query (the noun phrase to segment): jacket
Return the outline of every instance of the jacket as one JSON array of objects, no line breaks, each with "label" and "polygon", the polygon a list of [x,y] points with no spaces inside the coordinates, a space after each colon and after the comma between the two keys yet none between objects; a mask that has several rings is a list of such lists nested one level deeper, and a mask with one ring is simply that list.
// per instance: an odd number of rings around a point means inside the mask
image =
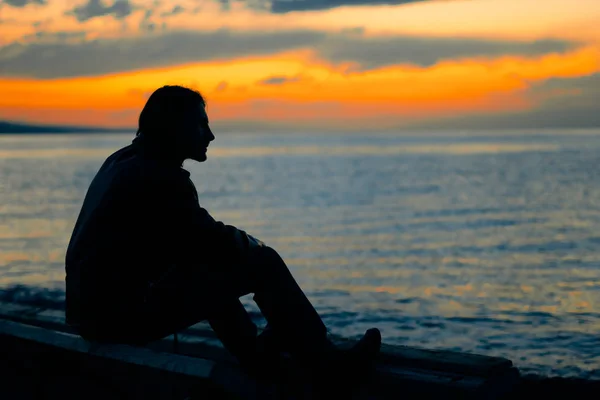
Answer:
[{"label": "jacket", "polygon": [[107,158],[92,181],[86,195],[69,243],[66,255],[66,317],[69,324],[102,323],[118,323],[126,320],[142,306],[149,286],[173,265],[187,264],[195,268],[217,268],[224,263],[239,262],[252,245],[253,239],[237,228],[215,220],[198,202],[198,194],[188,172],[175,162],[162,154],[160,149],[144,145],[142,141],[135,140],[132,144],[117,151]]}]

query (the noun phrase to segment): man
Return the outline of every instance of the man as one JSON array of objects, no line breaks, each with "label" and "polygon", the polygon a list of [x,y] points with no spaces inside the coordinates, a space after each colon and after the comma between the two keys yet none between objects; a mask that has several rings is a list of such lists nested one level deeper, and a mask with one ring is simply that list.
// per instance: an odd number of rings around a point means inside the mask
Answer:
[{"label": "man", "polygon": [[[287,351],[294,357],[307,365],[325,365],[333,359],[369,364],[379,351],[381,339],[378,329],[370,329],[355,348],[344,352],[336,349],[328,340],[325,326],[276,251],[239,229],[216,221],[199,205],[197,191],[182,163],[187,159],[206,162],[208,144],[216,138],[210,130],[204,100],[198,92],[179,86],[166,86],[154,91],[140,115],[138,132],[132,143],[108,157],[91,183],[75,226],[66,255],[66,321],[76,326],[83,337],[92,340],[121,343],[142,344],[167,336],[206,319],[227,349],[250,371],[256,370],[266,358],[265,346]],[[257,329],[238,298],[250,293],[254,293],[254,299],[268,322],[269,335],[257,337]]]}]

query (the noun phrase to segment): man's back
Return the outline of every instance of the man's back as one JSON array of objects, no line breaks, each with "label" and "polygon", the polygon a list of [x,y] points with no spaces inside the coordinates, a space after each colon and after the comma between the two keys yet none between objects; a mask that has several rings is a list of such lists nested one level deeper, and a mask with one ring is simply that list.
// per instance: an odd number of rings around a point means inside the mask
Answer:
[{"label": "man's back", "polygon": [[122,312],[124,317],[133,312],[143,298],[147,283],[163,271],[177,256],[176,230],[184,228],[172,204],[195,202],[195,190],[189,178],[189,173],[175,164],[149,157],[134,144],[117,151],[106,160],[91,183],[71,238],[66,256],[67,288],[67,317],[71,322],[80,323],[82,309],[96,318],[101,315],[111,313],[110,318],[118,317],[115,313]]},{"label": "man's back", "polygon": [[111,329],[133,323],[144,307],[150,284],[157,281],[174,265],[197,269],[214,268],[239,261],[248,250],[250,244],[246,234],[236,228],[214,220],[206,210],[200,207],[196,189],[189,177],[189,172],[158,148],[138,139],[133,144],[116,152],[106,160],[91,183],[71,238],[66,257],[66,312],[68,323],[107,327]]}]

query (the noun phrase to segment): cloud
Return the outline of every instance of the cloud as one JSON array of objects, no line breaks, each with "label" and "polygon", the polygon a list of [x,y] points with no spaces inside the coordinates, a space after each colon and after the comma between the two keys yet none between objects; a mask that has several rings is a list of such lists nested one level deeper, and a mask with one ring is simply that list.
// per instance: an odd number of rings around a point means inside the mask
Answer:
[{"label": "cloud", "polygon": [[45,5],[47,4],[45,0],[4,0],[1,4],[6,4],[11,6],[20,8],[24,7],[29,4],[34,4]]},{"label": "cloud", "polygon": [[273,77],[266,78],[258,82],[258,84],[267,85],[281,85],[285,83],[289,83],[301,81],[301,77],[297,76],[296,77],[278,76],[271,76]]},{"label": "cloud", "polygon": [[125,38],[114,40],[94,40],[74,45],[59,43],[39,43],[24,45],[17,42],[0,48],[0,75],[27,76],[42,78],[49,78],[96,75],[147,68],[168,66],[191,62],[231,58],[248,55],[259,55],[270,54],[301,47],[315,45],[325,37],[324,33],[309,31],[295,31],[271,33],[238,33],[227,30],[219,30],[212,32],[175,32],[153,37]]},{"label": "cloud", "polygon": [[174,16],[183,13],[185,10],[185,8],[180,5],[175,5],[171,11],[164,12],[160,15],[163,17],[165,17]]},{"label": "cloud", "polygon": [[147,9],[144,14],[144,16],[139,25],[140,30],[148,32],[152,32],[154,31],[156,27],[156,23],[151,21],[150,20],[154,13],[154,9]]},{"label": "cloud", "polygon": [[457,118],[443,119],[431,122],[421,123],[415,126],[430,129],[531,129],[554,128],[595,128],[600,127],[600,80],[600,74],[595,74],[586,77],[569,79],[551,79],[543,83],[533,86],[525,95],[538,104],[534,109],[521,112],[467,116]]},{"label": "cloud", "polygon": [[346,35],[333,37],[320,44],[319,51],[324,58],[335,63],[350,62],[359,63],[359,70],[367,70],[395,64],[414,64],[425,67],[433,65],[442,60],[469,57],[496,57],[509,54],[516,55],[535,56],[554,52],[562,53],[575,47],[576,43],[554,40],[543,40],[528,42],[482,40],[474,39],[446,38],[392,37],[366,38],[358,38]]},{"label": "cloud", "polygon": [[83,22],[98,17],[110,15],[114,16],[117,19],[123,19],[132,13],[133,8],[129,0],[115,0],[112,5],[108,6],[103,4],[102,0],[88,0],[88,2],[83,5],[76,7],[72,10],[66,13],[66,15],[74,15],[78,21]]},{"label": "cloud", "polygon": [[379,5],[398,5],[412,3],[427,0],[274,0],[271,4],[271,11],[274,13],[285,13],[297,11],[322,10],[345,6]]},{"label": "cloud", "polygon": [[222,92],[226,90],[228,88],[229,84],[225,81],[221,81],[215,88],[215,91],[218,92]]},{"label": "cloud", "polygon": [[[346,6],[362,6],[385,5],[399,5],[431,0],[245,0],[248,8],[258,10],[269,10],[273,13],[281,14],[299,11],[309,11],[324,10]],[[230,8],[230,5],[233,0],[215,0],[221,4],[223,9],[226,10]]]},{"label": "cloud", "polygon": [[365,27],[361,26],[354,26],[356,27],[352,27],[342,28],[341,33],[349,35],[356,35],[360,36],[364,35],[365,31]]},{"label": "cloud", "polygon": [[51,42],[68,43],[79,42],[84,41],[87,35],[86,31],[80,30],[82,31],[57,31],[53,32],[47,31],[38,31],[32,34],[25,35],[23,38],[26,40],[36,40],[39,42],[53,43]]},{"label": "cloud", "polygon": [[506,54],[530,56],[554,52],[563,52],[576,46],[576,43],[553,40],[526,42],[466,39],[428,38],[393,36],[382,38],[366,38],[358,31],[333,34],[319,31],[236,32],[222,29],[210,32],[183,31],[162,33],[151,37],[122,38],[115,40],[97,39],[73,43],[60,42],[48,43],[43,41],[26,44],[15,42],[0,48],[0,75],[11,76],[27,76],[39,78],[50,78],[97,75],[157,67],[163,67],[185,63],[225,59],[254,55],[266,55],[299,48],[313,49],[321,58],[335,63],[350,62],[355,63],[355,69],[364,70],[397,64],[428,66],[443,60],[465,57],[495,57]]},{"label": "cloud", "polygon": [[156,28],[156,23],[152,22],[144,22],[140,24],[140,29],[141,29],[148,32],[154,32]]}]

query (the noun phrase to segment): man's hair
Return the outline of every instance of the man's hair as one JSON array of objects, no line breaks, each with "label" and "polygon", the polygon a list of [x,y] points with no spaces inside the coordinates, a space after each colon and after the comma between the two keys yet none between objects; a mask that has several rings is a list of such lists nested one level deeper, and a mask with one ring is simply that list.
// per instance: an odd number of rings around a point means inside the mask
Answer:
[{"label": "man's hair", "polygon": [[185,128],[197,114],[198,105],[205,106],[206,104],[205,100],[199,92],[192,89],[180,86],[172,86],[168,85],[160,88],[153,92],[140,114],[137,136],[143,133],[146,136],[151,136],[164,135]]}]

